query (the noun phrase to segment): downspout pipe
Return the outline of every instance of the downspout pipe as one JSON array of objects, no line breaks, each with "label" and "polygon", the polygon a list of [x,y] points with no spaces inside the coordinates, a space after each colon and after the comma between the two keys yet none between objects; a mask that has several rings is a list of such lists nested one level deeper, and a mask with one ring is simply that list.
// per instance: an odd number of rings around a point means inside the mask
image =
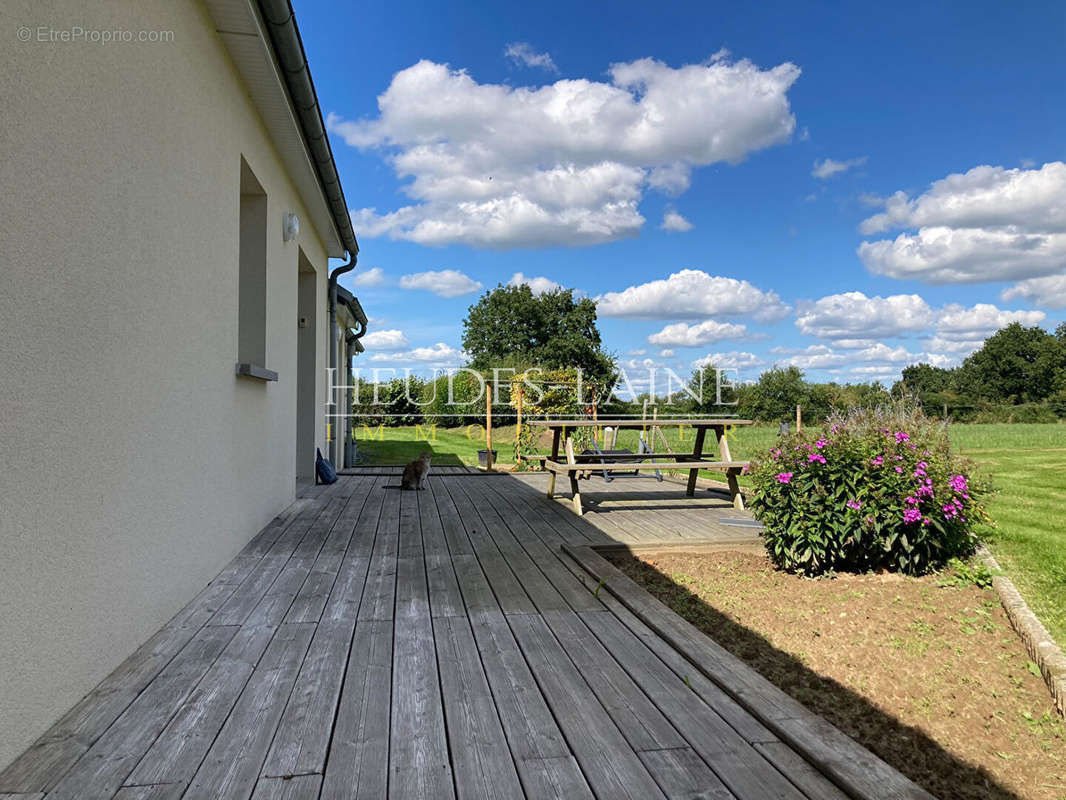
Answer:
[{"label": "downspout pipe", "polygon": [[331,383],[334,387],[330,398],[336,422],[331,428],[333,433],[331,447],[331,460],[335,465],[339,463],[340,448],[339,444],[341,437],[337,431],[343,430],[340,416],[343,412],[341,408],[339,393],[335,387],[339,382],[340,337],[337,321],[337,282],[340,275],[353,270],[357,262],[357,254],[352,254],[348,263],[333,270],[329,277],[328,288],[328,300],[330,351],[330,369]]},{"label": "downspout pipe", "polygon": [[[256,0],[278,65],[321,187],[329,206],[338,235],[349,256],[348,263],[335,269],[329,277],[328,296],[331,374],[336,377],[339,359],[339,333],[337,327],[337,278],[355,268],[359,249],[330,145],[304,49],[290,0]],[[337,445],[339,437],[334,435],[331,451],[333,462],[337,463]],[[337,414],[338,400],[334,391],[332,407]]]}]

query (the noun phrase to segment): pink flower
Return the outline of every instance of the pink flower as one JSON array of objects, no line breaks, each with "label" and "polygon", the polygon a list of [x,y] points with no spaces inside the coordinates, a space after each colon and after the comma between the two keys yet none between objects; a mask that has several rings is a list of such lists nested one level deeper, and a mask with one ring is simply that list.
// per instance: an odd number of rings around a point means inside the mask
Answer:
[{"label": "pink flower", "polygon": [[909,524],[915,523],[921,519],[922,515],[920,511],[914,508],[908,508],[903,513],[903,519],[904,523]]},{"label": "pink flower", "polygon": [[913,506],[917,506],[919,503],[919,499],[913,496],[909,496],[905,498],[904,502],[909,505]]},{"label": "pink flower", "polygon": [[847,501],[845,505],[850,508],[855,510],[859,510],[862,506],[862,502],[852,499]]},{"label": "pink flower", "polygon": [[901,467],[897,466],[896,465],[895,470],[898,473],[902,473],[903,471],[903,469]]},{"label": "pink flower", "polygon": [[897,443],[907,442],[910,438],[908,434],[902,431],[898,431],[893,435]]},{"label": "pink flower", "polygon": [[774,477],[782,484],[789,484],[794,474],[795,473],[789,472],[783,472],[778,474]]},{"label": "pink flower", "polygon": [[929,525],[931,522],[931,518],[927,517],[924,517],[922,521],[923,526],[924,525]]},{"label": "pink flower", "polygon": [[815,448],[821,449],[825,447],[829,444],[828,440],[823,437],[818,439],[815,443]]},{"label": "pink flower", "polygon": [[926,484],[921,486],[917,489],[916,493],[919,498],[932,498],[934,495],[934,491],[931,485],[927,482]]},{"label": "pink flower", "polygon": [[811,453],[808,458],[808,462],[817,462],[823,464],[827,463],[825,457],[819,453]]},{"label": "pink flower", "polygon": [[953,491],[967,497],[968,485],[966,477],[962,475],[954,475],[949,479],[949,484]]},{"label": "pink flower", "polygon": [[884,456],[880,455],[871,460],[871,464],[874,466],[880,466],[883,464]]}]

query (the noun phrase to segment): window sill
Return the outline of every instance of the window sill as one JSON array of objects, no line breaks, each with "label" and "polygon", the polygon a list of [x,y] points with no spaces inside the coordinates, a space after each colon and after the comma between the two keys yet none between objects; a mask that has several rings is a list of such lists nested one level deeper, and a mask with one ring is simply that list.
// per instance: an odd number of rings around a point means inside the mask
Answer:
[{"label": "window sill", "polygon": [[236,366],[236,373],[238,377],[244,377],[265,382],[278,381],[278,373],[261,366],[255,364],[244,362],[239,362]]}]

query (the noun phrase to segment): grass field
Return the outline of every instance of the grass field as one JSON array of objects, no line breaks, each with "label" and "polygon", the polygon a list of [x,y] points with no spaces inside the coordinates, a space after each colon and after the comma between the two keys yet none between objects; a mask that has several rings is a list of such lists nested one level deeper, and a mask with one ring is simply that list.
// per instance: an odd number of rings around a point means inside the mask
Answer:
[{"label": "grass field", "polygon": [[[963,455],[973,459],[992,480],[997,492],[988,509],[997,527],[988,545],[1058,643],[1066,645],[1066,424],[1011,425],[1007,424],[957,425],[951,429],[953,443]],[[435,464],[477,464],[477,450],[485,447],[481,426],[453,429],[386,428],[374,431],[372,440],[364,430],[359,442],[360,461],[369,464],[401,464],[413,459],[423,450],[433,451]],[[776,426],[739,427],[730,434],[731,453],[735,459],[746,459],[770,447],[777,434]],[[514,425],[494,428],[493,444],[501,466],[513,463]],[[676,452],[691,451],[694,432],[673,428],[664,430],[670,447]],[[622,431],[616,444],[636,451],[639,433],[635,431]],[[543,439],[539,450],[546,453],[548,440]],[[706,451],[714,452],[710,442]]]}]

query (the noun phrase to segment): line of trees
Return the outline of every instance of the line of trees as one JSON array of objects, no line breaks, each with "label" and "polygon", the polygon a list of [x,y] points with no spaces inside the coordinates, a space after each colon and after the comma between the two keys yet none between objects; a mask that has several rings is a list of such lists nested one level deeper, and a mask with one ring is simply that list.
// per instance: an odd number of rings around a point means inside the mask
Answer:
[{"label": "line of trees", "polygon": [[[905,367],[901,379],[890,388],[878,383],[811,382],[794,366],[765,370],[755,382],[716,391],[717,367],[710,364],[692,373],[687,392],[677,391],[668,401],[643,395],[630,402],[605,397],[618,375],[616,359],[604,349],[596,323],[596,303],[565,288],[536,295],[528,286],[500,286],[486,292],[469,310],[463,322],[463,346],[472,359],[468,367],[492,381],[492,369],[509,368],[520,374],[532,366],[555,370],[581,368],[588,401],[596,396],[599,415],[641,414],[646,401],[657,404],[659,415],[728,413],[765,422],[792,421],[798,404],[808,422],[822,419],[836,409],[879,406],[893,395],[915,395],[928,414],[963,421],[1044,422],[1066,417],[1066,322],[1052,334],[1039,326],[1027,328],[1015,322],[995,333],[960,365],[949,369],[923,363]],[[470,371],[429,380],[413,377],[377,384],[361,382],[353,412],[389,426],[412,425],[429,419],[444,427],[483,421],[486,407],[481,382]],[[507,396],[497,396],[493,413],[507,415]]]}]

